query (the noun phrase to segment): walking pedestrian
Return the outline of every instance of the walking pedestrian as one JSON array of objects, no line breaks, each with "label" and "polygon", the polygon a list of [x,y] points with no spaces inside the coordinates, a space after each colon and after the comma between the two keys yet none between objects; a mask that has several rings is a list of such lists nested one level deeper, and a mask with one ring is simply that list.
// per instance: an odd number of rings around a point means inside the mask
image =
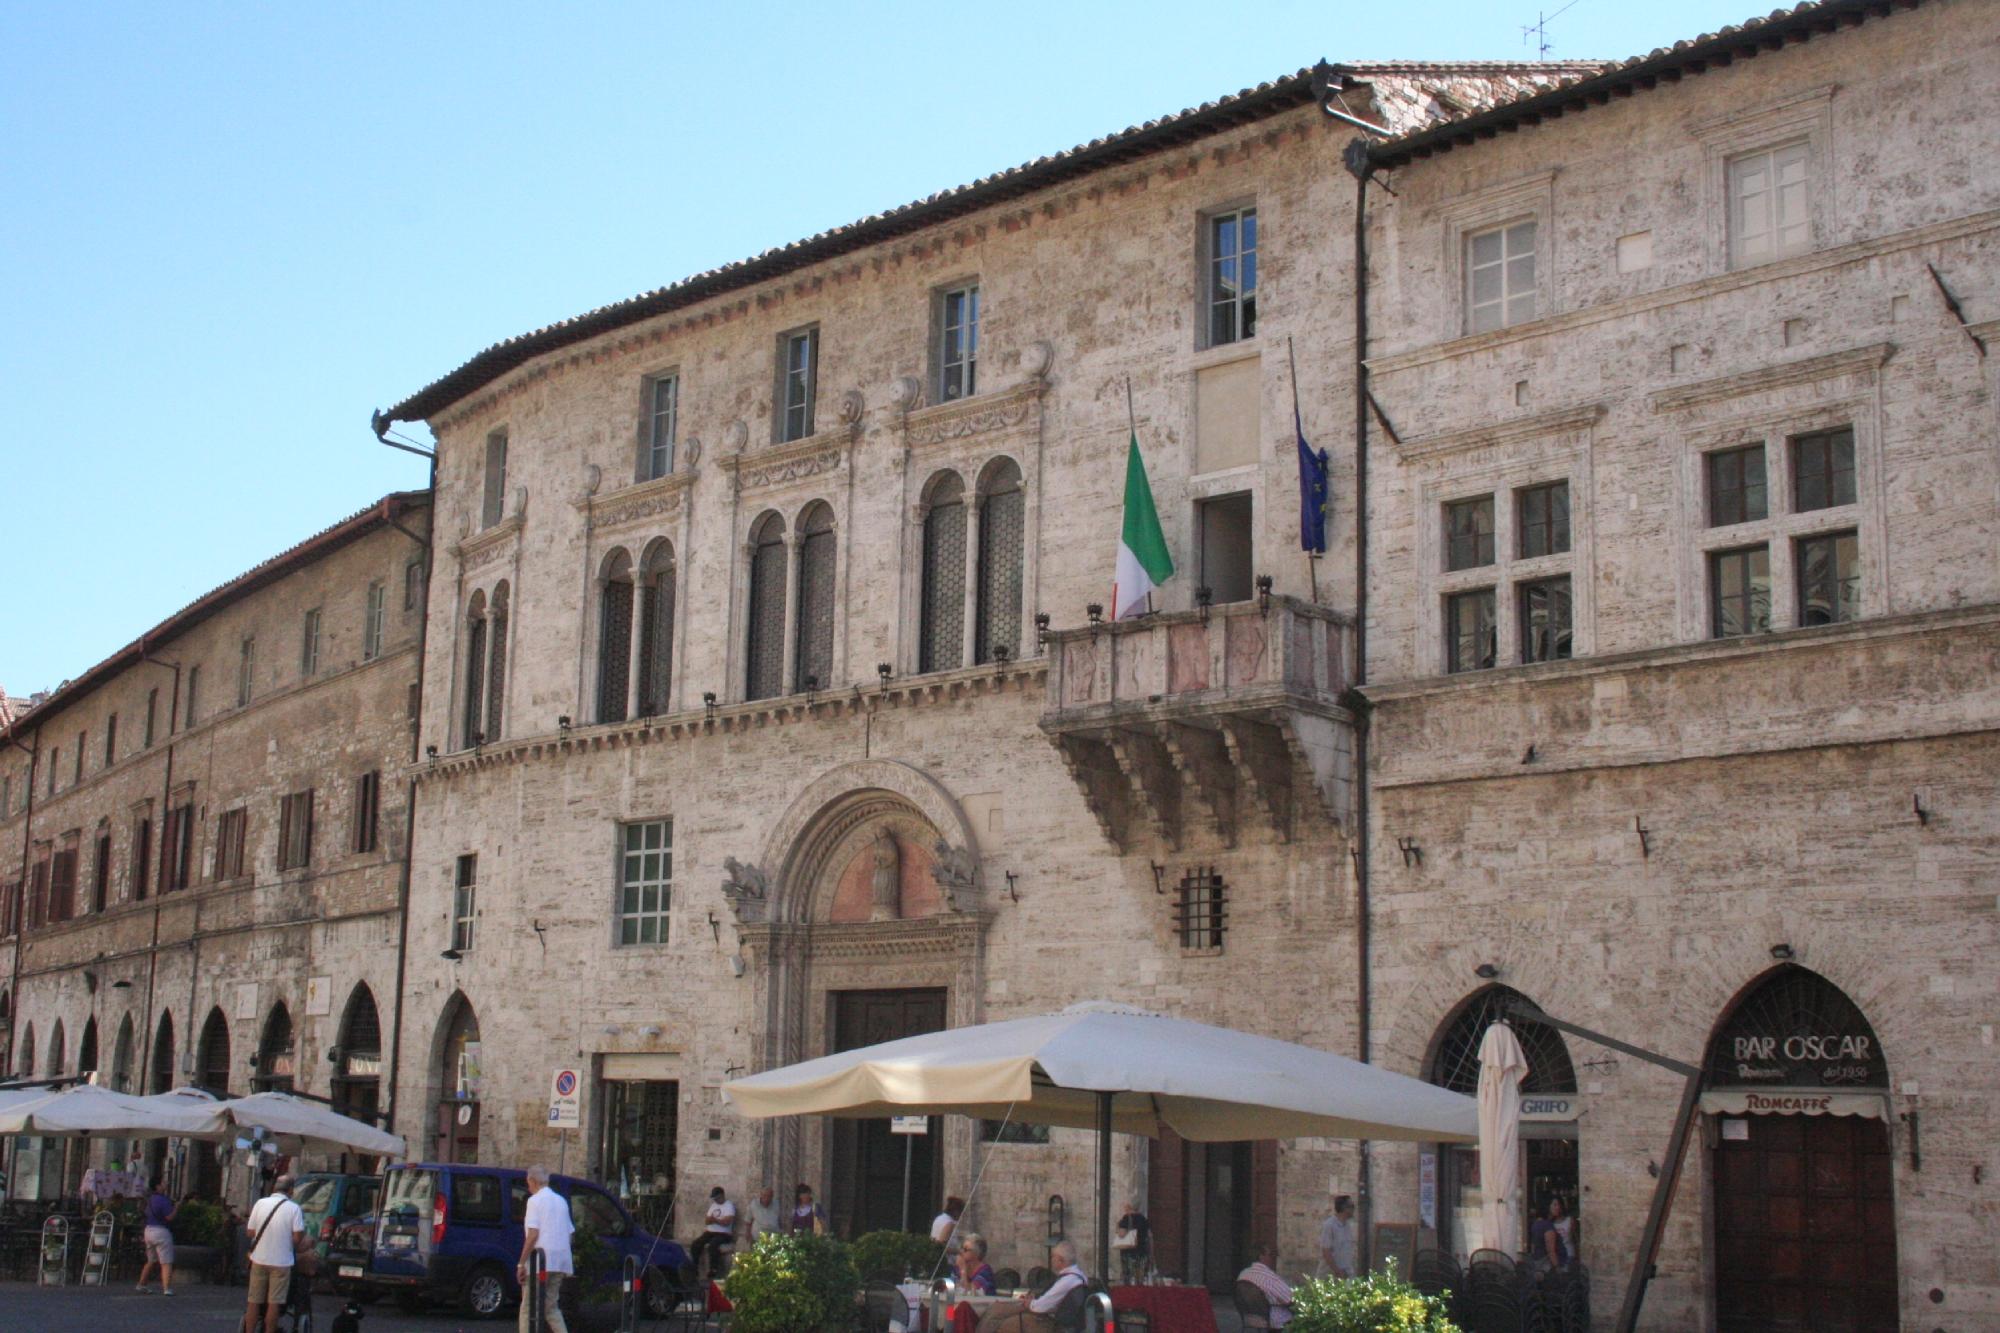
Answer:
[{"label": "walking pedestrian", "polygon": [[[524,1242],[516,1274],[523,1293],[518,1318],[519,1333],[528,1333],[534,1302],[541,1301],[543,1309],[543,1327],[553,1333],[569,1333],[560,1305],[560,1294],[564,1281],[574,1273],[571,1244],[573,1226],[568,1201],[548,1187],[548,1170],[537,1163],[526,1170],[526,1184],[530,1193],[523,1219]],[[542,1279],[538,1289],[529,1280],[529,1256],[538,1249],[543,1254]]]},{"label": "walking pedestrian", "polygon": [[251,1238],[248,1300],[241,1333],[258,1333],[260,1305],[262,1309],[261,1323],[264,1333],[277,1333],[280,1312],[287,1302],[305,1235],[303,1214],[290,1195],[294,1182],[289,1174],[280,1174],[272,1184],[272,1192],[253,1206],[244,1228]]},{"label": "walking pedestrian", "polygon": [[178,1203],[167,1194],[163,1177],[153,1181],[145,1207],[143,1233],[145,1260],[135,1288],[141,1293],[149,1292],[148,1273],[158,1267],[163,1295],[172,1296],[173,1267],[175,1258],[174,1237],[169,1226],[178,1209]]},{"label": "walking pedestrian", "polygon": [[1320,1263],[1318,1275],[1344,1279],[1356,1276],[1357,1258],[1356,1239],[1352,1222],[1356,1209],[1352,1197],[1344,1194],[1335,1197],[1333,1214],[1323,1221],[1319,1235]]}]

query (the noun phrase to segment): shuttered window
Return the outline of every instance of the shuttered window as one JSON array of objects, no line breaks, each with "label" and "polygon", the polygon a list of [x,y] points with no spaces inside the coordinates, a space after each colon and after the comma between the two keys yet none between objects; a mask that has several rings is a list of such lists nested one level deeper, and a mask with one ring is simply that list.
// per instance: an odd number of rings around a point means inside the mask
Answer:
[{"label": "shuttered window", "polygon": [[351,847],[356,854],[376,851],[378,838],[380,778],[379,771],[371,771],[357,777],[354,782],[353,829]]},{"label": "shuttered window", "polygon": [[832,682],[836,552],[831,510],[819,503],[808,510],[803,520],[798,579],[799,601],[794,689],[827,688]]},{"label": "shuttered window", "polygon": [[965,564],[966,560],[966,507],[963,500],[963,483],[954,475],[946,475],[933,486],[930,505],[924,520],[922,562],[922,592],[919,669],[925,672],[955,669],[963,664]]},{"label": "shuttered window", "polygon": [[239,808],[222,813],[218,820],[214,873],[214,878],[219,881],[236,878],[244,873],[247,824],[247,811]]},{"label": "shuttered window", "polygon": [[308,789],[281,797],[278,869],[284,871],[306,867],[310,863],[313,825],[313,789]]},{"label": "shuttered window", "polygon": [[976,618],[975,661],[983,663],[996,659],[996,648],[1004,648],[1011,657],[1021,654],[1024,522],[1025,500],[1019,472],[1011,462],[1003,462],[990,474],[981,504]]}]

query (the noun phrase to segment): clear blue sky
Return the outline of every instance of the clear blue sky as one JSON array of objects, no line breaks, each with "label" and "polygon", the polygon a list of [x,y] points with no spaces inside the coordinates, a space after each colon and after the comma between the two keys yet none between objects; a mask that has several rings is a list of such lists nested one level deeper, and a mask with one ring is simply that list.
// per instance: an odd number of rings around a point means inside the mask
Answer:
[{"label": "clear blue sky", "polygon": [[[389,490],[423,485],[424,463],[375,444],[367,418],[499,339],[1328,58],[1522,58],[1534,0],[1207,4],[547,4],[136,5],[16,1],[0,10],[0,349],[6,401],[0,448],[0,684],[17,695],[72,677],[201,593]],[[1554,58],[1624,57],[1758,13],[1755,0],[1581,0],[1549,26]]]}]

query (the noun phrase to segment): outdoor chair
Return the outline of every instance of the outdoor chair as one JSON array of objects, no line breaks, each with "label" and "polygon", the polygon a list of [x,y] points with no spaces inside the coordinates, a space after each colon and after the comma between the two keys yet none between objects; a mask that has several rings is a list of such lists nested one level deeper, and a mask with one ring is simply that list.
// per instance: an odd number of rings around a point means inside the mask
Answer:
[{"label": "outdoor chair", "polygon": [[1518,1293],[1494,1287],[1489,1287],[1477,1292],[1461,1303],[1460,1325],[1468,1333],[1522,1333],[1524,1326],[1522,1303]]},{"label": "outdoor chair", "polygon": [[1429,1296],[1440,1296],[1448,1292],[1456,1295],[1461,1292],[1464,1284],[1464,1275],[1453,1255],[1446,1251],[1433,1248],[1420,1250],[1413,1257],[1409,1281],[1420,1291]]},{"label": "outdoor chair", "polygon": [[1244,1330],[1267,1330],[1271,1328],[1269,1299],[1265,1292],[1253,1283],[1246,1281],[1237,1281],[1234,1287],[1234,1304]]},{"label": "outdoor chair", "polygon": [[1012,1268],[1004,1268],[996,1271],[994,1278],[996,1289],[1003,1293],[1018,1289],[1023,1285],[1020,1271]]},{"label": "outdoor chair", "polygon": [[1042,1266],[1035,1266],[1028,1270],[1025,1279],[1025,1286],[1035,1297],[1043,1294],[1054,1281],[1055,1273],[1049,1268]]},{"label": "outdoor chair", "polygon": [[1118,1309],[1115,1313],[1115,1333],[1152,1333],[1150,1315],[1145,1311]]},{"label": "outdoor chair", "polygon": [[909,1303],[892,1279],[886,1282],[872,1279],[865,1283],[860,1326],[861,1333],[889,1333],[890,1323],[907,1324],[909,1320]]}]

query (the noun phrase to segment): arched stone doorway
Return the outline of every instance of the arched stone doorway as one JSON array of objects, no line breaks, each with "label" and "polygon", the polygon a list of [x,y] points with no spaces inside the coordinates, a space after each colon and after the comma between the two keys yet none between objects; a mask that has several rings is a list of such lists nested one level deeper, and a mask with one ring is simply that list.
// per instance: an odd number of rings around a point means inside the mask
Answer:
[{"label": "arched stone doorway", "polygon": [[1746,1333],[1750,1330],[1893,1330],[1898,1327],[1897,1254],[1886,1057],[1865,1015],[1839,987],[1809,970],[1788,964],[1767,973],[1738,997],[1710,1039],[1702,1107],[1711,1120],[1711,1233],[1718,1333]]},{"label": "arched stone doorway", "polygon": [[[194,1081],[199,1086],[220,1097],[231,1096],[231,1042],[228,1022],[221,1008],[213,1007],[204,1022],[197,1041]],[[220,1197],[223,1185],[222,1147],[196,1143],[189,1146],[189,1166],[192,1192],[203,1197]]]},{"label": "arched stone doorway", "polygon": [[134,1091],[133,1080],[134,1049],[135,1039],[132,1018],[128,1012],[121,1021],[115,1041],[110,1086],[114,1091],[129,1093]]},{"label": "arched stone doorway", "polygon": [[267,1017],[259,1043],[255,1077],[251,1080],[253,1091],[293,1091],[297,1075],[297,1062],[293,1021],[285,1004],[281,1001],[274,1004]]},{"label": "arched stone doorway", "polygon": [[379,1014],[371,989],[364,983],[357,984],[347,1004],[339,1031],[332,1098],[335,1107],[344,1114],[375,1124],[380,1104],[380,1088],[382,1065],[382,1042]]},{"label": "arched stone doorway", "polygon": [[436,1089],[435,1149],[434,1160],[445,1162],[477,1163],[480,1137],[480,1103],[483,1080],[479,1023],[473,1005],[461,992],[455,992],[445,1005],[437,1031],[438,1037],[433,1066]]},{"label": "arched stone doorway", "polygon": [[[1528,999],[1505,985],[1490,985],[1465,998],[1439,1026],[1424,1064],[1425,1080],[1468,1096],[1476,1096],[1480,1069],[1479,1050],[1487,1030],[1496,1020],[1508,1022],[1521,1046],[1529,1068],[1521,1083],[1522,1227],[1546,1212],[1550,1197],[1562,1198],[1568,1217],[1578,1218],[1580,1199],[1576,1074],[1565,1040],[1555,1028],[1519,1017],[1511,1007]],[[1493,1247],[1514,1255],[1525,1248],[1528,1235],[1494,1237],[1484,1236],[1479,1151],[1476,1145],[1425,1146],[1435,1184],[1419,1202],[1420,1222],[1437,1232],[1439,1246],[1466,1260],[1474,1250]],[[1580,1247],[1583,1223],[1579,1218],[1574,1231]]]},{"label": "arched stone doorway", "polygon": [[[761,1068],[771,1068],[830,1052],[982,1019],[984,933],[991,916],[983,907],[976,841],[957,801],[929,775],[900,761],[866,760],[838,766],[809,785],[772,829],[759,866],[730,859],[724,891],[734,910],[766,1020]],[[887,1121],[814,1122],[788,1117],[766,1125],[764,1178],[820,1184],[835,1229],[845,1234],[901,1225],[906,1164],[911,1225],[920,1227],[934,1213],[954,1169],[971,1160],[973,1122],[939,1117],[914,1145],[890,1135]]]}]

